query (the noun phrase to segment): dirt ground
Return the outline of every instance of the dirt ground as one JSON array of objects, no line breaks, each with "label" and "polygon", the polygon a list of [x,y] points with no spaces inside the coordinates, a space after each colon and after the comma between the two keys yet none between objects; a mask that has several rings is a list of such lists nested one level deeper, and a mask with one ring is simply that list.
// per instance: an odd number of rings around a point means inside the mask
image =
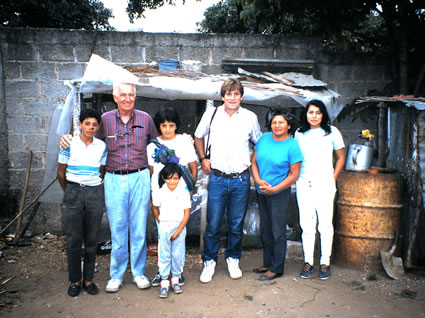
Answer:
[{"label": "dirt ground", "polygon": [[[213,281],[208,284],[199,283],[199,276],[202,266],[198,249],[192,247],[188,250],[185,269],[186,282],[183,294],[176,295],[171,292],[167,299],[158,298],[159,288],[140,290],[132,283],[130,271],[125,276],[124,285],[118,293],[108,294],[103,290],[108,279],[109,255],[98,255],[98,265],[95,280],[100,288],[100,294],[94,297],[83,292],[74,299],[67,295],[67,277],[64,238],[48,235],[43,239],[35,237],[27,240],[30,246],[12,247],[0,242],[3,253],[0,260],[0,316],[11,317],[202,317],[425,317],[425,273],[421,271],[409,272],[399,281],[391,280],[382,272],[352,270],[332,265],[332,278],[326,281],[317,280],[317,270],[313,274],[313,279],[303,280],[298,275],[303,261],[287,259],[284,276],[271,282],[261,282],[257,280],[257,274],[252,273],[252,268],[262,265],[262,250],[245,250],[241,263],[244,276],[239,280],[232,280],[228,275],[224,260],[221,255]],[[148,256],[147,276],[152,278],[156,271],[155,256]]]}]

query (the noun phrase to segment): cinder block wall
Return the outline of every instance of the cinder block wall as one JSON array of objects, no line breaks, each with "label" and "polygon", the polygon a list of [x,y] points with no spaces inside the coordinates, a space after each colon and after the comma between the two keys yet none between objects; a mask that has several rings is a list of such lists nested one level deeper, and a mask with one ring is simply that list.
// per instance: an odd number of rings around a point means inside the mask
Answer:
[{"label": "cinder block wall", "polygon": [[[45,166],[45,154],[51,117],[55,108],[65,99],[68,89],[64,84],[65,80],[80,78],[92,52],[119,65],[136,65],[164,59],[191,60],[198,60],[202,62],[202,71],[206,73],[221,73],[221,60],[225,58],[294,59],[310,59],[315,61],[314,76],[328,83],[329,87],[343,95],[342,103],[347,103],[373,89],[383,91],[390,81],[382,60],[375,56],[352,54],[336,54],[330,55],[323,52],[320,39],[316,38],[296,36],[272,36],[233,34],[160,34],[137,32],[103,32],[68,30],[36,29],[18,29],[0,28],[0,170],[0,205],[3,209],[0,216],[6,218],[16,213],[16,204],[19,200],[23,187],[28,150],[33,150],[32,170],[28,198],[28,202],[39,193]],[[34,224],[38,232],[48,231],[61,232],[60,209],[56,204],[42,204]],[[349,119],[335,123],[341,130],[348,141],[362,129],[369,128],[376,132],[376,123],[374,119],[367,123]]]}]

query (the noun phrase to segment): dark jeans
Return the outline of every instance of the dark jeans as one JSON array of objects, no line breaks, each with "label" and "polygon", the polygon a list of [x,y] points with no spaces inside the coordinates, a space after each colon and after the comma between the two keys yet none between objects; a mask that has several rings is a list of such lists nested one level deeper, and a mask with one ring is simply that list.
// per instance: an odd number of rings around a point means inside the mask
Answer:
[{"label": "dark jeans", "polygon": [[263,242],[264,252],[263,264],[265,268],[269,268],[270,271],[274,273],[283,273],[287,247],[286,228],[286,221],[288,206],[290,195],[290,188],[289,188],[274,195],[267,195],[257,194],[260,216],[260,227],[261,237]]},{"label": "dark jeans", "polygon": [[220,233],[223,217],[227,207],[228,222],[227,245],[225,255],[226,258],[230,257],[239,259],[243,253],[241,249],[243,234],[243,226],[247,208],[250,183],[250,178],[249,171],[235,178],[227,178],[220,176],[216,176],[211,172],[208,188],[207,219],[207,225],[204,236],[204,250],[202,254],[203,261],[214,260],[217,262],[220,242]]},{"label": "dark jeans", "polygon": [[85,249],[84,258],[83,279],[89,281],[93,280],[98,239],[97,239],[102,217],[104,204],[104,189],[102,185],[91,187],[87,186],[82,188],[79,184],[67,183],[66,189],[63,202],[64,208],[64,230],[66,235],[69,281],[73,283],[81,281],[81,262],[82,244],[84,241]]}]

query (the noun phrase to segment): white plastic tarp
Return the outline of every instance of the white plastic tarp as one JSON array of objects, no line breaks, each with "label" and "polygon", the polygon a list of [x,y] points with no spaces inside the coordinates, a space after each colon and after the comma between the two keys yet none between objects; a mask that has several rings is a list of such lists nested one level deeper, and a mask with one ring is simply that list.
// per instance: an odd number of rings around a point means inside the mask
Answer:
[{"label": "white plastic tarp", "polygon": [[[112,86],[114,81],[134,83],[137,88],[137,95],[149,98],[155,98],[173,100],[179,99],[194,100],[221,100],[220,91],[223,80],[228,76],[218,75],[205,75],[197,79],[193,79],[175,76],[169,76],[160,73],[156,76],[139,78],[130,72],[119,66],[96,55],[92,55],[81,82],[80,89],[80,93],[94,93],[111,92]],[[310,89],[299,89],[302,96],[295,96],[289,93],[285,93],[283,89],[279,89],[280,84],[263,84],[256,87],[252,84],[246,86],[244,92],[243,103],[267,106],[272,106],[281,105],[290,98],[294,99],[298,103],[303,106],[311,99],[320,99],[326,104],[331,120],[335,119],[342,108],[342,105],[338,101],[339,94],[325,87]]]}]

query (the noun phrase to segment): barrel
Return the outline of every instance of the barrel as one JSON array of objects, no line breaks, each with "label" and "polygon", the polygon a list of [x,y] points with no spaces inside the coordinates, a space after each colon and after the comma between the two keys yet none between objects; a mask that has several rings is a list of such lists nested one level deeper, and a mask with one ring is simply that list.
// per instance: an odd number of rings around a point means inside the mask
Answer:
[{"label": "barrel", "polygon": [[339,176],[337,184],[338,194],[335,233],[335,239],[334,258],[335,262],[341,265],[353,268],[361,269],[366,267],[377,270],[382,269],[380,254],[381,250],[389,251],[393,243],[396,231],[400,226],[402,179],[400,173],[383,173],[373,174],[362,172],[353,172],[343,171]]}]

